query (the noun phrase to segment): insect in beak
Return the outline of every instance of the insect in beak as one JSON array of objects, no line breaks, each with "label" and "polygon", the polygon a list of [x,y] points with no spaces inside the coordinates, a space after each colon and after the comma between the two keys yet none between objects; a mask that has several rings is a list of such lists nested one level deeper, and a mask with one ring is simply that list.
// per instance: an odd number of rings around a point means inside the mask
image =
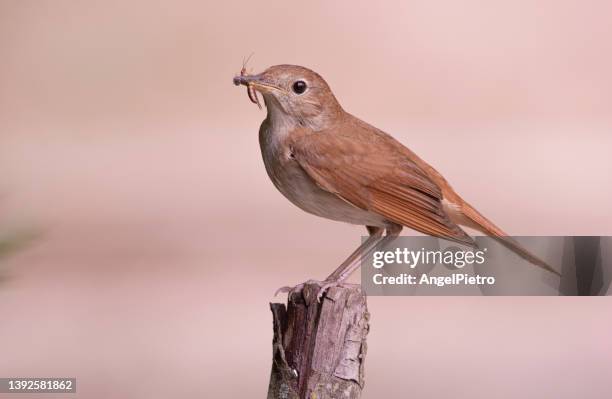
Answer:
[{"label": "insect in beak", "polygon": [[259,99],[257,93],[253,88],[251,84],[248,84],[247,87],[247,91],[249,99],[259,107],[259,109],[262,109],[262,107],[259,101]]},{"label": "insect in beak", "polygon": [[[247,89],[247,93],[250,101],[257,105],[261,110],[262,107],[258,97],[257,93],[253,87],[251,82],[246,82]],[[245,59],[243,59],[243,64],[242,68],[240,72],[240,78],[244,78],[244,77],[248,76],[246,72],[246,66],[248,62],[254,53],[252,53]],[[238,80],[234,79],[234,84],[241,84],[242,79]]]}]

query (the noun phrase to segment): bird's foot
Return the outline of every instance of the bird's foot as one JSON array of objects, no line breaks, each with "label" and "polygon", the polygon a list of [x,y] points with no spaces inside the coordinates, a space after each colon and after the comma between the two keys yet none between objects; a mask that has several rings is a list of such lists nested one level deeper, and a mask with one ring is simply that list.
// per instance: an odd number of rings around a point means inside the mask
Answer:
[{"label": "bird's foot", "polygon": [[322,281],[311,279],[304,283],[301,283],[295,286],[284,286],[276,290],[274,296],[284,293],[290,294],[292,292],[297,291],[301,291],[307,283],[308,284],[314,284],[319,286],[323,286],[328,282],[326,281]]},{"label": "bird's foot", "polygon": [[356,285],[347,283],[342,280],[326,280],[322,281],[310,279],[305,283],[301,283],[293,287],[289,286],[285,286],[280,288],[275,292],[274,296],[284,293],[290,294],[291,292],[298,291],[302,290],[306,284],[314,284],[320,287],[317,293],[317,301],[320,302],[326,291],[334,287],[345,287],[350,288]]},{"label": "bird's foot", "polygon": [[274,297],[282,293],[286,293],[289,294],[293,291],[298,291],[304,288],[305,283],[301,283],[297,285],[292,287],[288,286],[284,286],[277,289],[274,295]]},{"label": "bird's foot", "polygon": [[359,286],[359,284],[353,284],[347,283],[343,280],[337,279],[320,281],[316,281],[320,287],[320,288],[317,294],[317,299],[320,303],[321,300],[326,291],[327,291],[331,288],[336,287],[350,288],[352,287]]}]

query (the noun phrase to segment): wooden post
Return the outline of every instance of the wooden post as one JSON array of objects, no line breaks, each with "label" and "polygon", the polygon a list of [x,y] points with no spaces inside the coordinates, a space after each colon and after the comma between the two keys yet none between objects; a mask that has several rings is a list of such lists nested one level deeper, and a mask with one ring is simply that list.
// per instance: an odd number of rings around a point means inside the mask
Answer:
[{"label": "wooden post", "polygon": [[352,399],[359,398],[364,384],[364,363],[366,352],[366,338],[369,328],[369,314],[367,310],[366,297],[359,286],[330,288],[319,303],[316,298],[320,286],[315,282],[307,282],[303,288],[289,293],[288,306],[278,303],[270,303],[274,321],[273,362],[267,399]]}]

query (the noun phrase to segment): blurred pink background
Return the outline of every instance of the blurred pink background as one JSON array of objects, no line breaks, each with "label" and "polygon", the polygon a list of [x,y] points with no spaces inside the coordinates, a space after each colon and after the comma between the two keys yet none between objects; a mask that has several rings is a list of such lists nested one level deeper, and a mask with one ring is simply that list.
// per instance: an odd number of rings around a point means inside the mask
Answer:
[{"label": "blurred pink background", "polygon": [[[233,88],[230,78],[240,70],[243,57],[255,52],[249,64],[255,73],[278,62],[300,64],[315,69],[325,77],[346,110],[396,136],[442,172],[462,196],[512,235],[611,235],[612,43],[609,38],[612,3],[592,1],[390,1],[377,5],[371,2],[266,2],[48,1],[2,0],[0,10],[0,238],[25,230],[39,235],[24,248],[0,260],[0,376],[75,376],[81,398],[265,397],[271,363],[271,294],[280,286],[326,276],[358,244],[364,228],[327,221],[301,212],[281,196],[268,180],[259,153],[256,130],[266,114],[248,101],[244,88]],[[515,397],[598,398],[609,396],[612,352],[609,339],[612,320],[609,298],[451,297],[375,297],[368,300],[372,316],[364,397],[464,398]]]}]

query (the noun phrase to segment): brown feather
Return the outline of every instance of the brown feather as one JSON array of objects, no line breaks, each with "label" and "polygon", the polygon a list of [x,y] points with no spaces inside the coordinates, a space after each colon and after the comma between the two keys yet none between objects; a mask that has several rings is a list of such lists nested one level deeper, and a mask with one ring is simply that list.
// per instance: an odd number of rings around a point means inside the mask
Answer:
[{"label": "brown feather", "polygon": [[338,196],[357,207],[380,214],[391,222],[403,225],[423,233],[473,246],[475,242],[460,227],[451,221],[444,211],[441,201],[443,197],[440,189],[424,171],[404,153],[398,150],[396,145],[387,135],[350,116],[330,129],[317,132],[304,128],[292,132],[290,147],[297,162],[320,187]]},{"label": "brown feather", "polygon": [[530,253],[511,237],[510,237],[502,230],[486,218],[465,201],[461,200],[462,204],[461,209],[462,214],[471,222],[470,226],[490,236],[509,249],[514,252],[522,258],[530,262],[535,265],[560,276],[561,274],[540,258]]}]

